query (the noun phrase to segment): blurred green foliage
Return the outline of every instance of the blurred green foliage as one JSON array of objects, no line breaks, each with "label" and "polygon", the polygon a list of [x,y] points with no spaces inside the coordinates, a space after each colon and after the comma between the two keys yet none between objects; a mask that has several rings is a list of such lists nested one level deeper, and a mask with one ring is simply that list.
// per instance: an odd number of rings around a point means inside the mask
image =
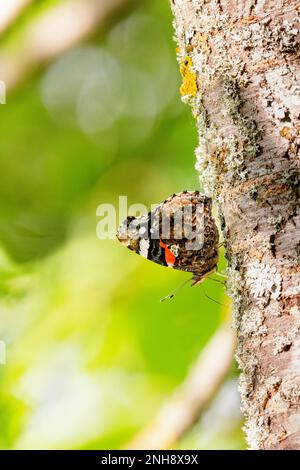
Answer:
[{"label": "blurred green foliage", "polygon": [[[114,23],[106,32],[64,54],[8,96],[6,105],[0,108],[1,149],[0,160],[1,183],[0,188],[0,339],[7,343],[7,364],[0,366],[1,448],[120,448],[151,419],[162,403],[186,375],[192,363],[221,321],[221,306],[206,297],[202,288],[185,288],[173,301],[160,303],[159,299],[183,281],[188,275],[155,265],[132,254],[114,240],[99,240],[96,236],[96,207],[103,202],[117,204],[119,195],[128,195],[129,204],[139,202],[149,205],[160,201],[174,192],[199,187],[193,155],[197,142],[195,124],[189,110],[181,103],[178,92],[180,81],[173,40],[172,19],[168,3],[155,0],[139,4],[130,14]],[[244,447],[236,401],[228,417],[229,428],[222,428],[222,413],[214,419],[214,429],[202,418],[178,446],[189,448],[239,448]],[[22,28],[37,14],[41,2],[36,2],[10,31],[9,40],[17,42]],[[205,288],[210,297],[223,302],[222,285],[206,281]],[[234,383],[228,396],[235,397],[237,387]],[[43,1],[43,9],[54,2]]]}]

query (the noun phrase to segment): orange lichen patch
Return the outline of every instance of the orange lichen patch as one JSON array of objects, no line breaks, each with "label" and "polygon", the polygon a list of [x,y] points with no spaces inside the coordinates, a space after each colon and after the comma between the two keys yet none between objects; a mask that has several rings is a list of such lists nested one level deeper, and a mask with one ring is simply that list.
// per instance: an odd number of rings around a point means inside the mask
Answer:
[{"label": "orange lichen patch", "polygon": [[289,157],[294,158],[292,157],[297,157],[299,151],[300,145],[300,126],[297,126],[293,127],[283,127],[280,131],[280,135],[289,142],[288,147],[288,153]]},{"label": "orange lichen patch", "polygon": [[264,192],[264,197],[273,197],[278,195],[283,194],[287,192],[289,188],[289,186],[288,184],[280,183],[282,184],[275,185],[272,187],[267,188]]},{"label": "orange lichen patch", "polygon": [[237,27],[241,25],[246,25],[255,23],[259,21],[260,20],[257,16],[251,15],[249,16],[234,20],[229,22],[229,28],[232,28]]},{"label": "orange lichen patch", "polygon": [[250,15],[250,16],[242,18],[241,21],[242,24],[249,24],[257,22],[259,19],[258,17],[254,15]]},{"label": "orange lichen patch", "polygon": [[218,179],[221,179],[228,170],[225,160],[229,153],[229,151],[226,145],[223,145],[223,146],[217,149],[214,153],[210,155],[209,159],[214,165],[217,169],[218,173]]},{"label": "orange lichen patch", "polygon": [[230,251],[232,254],[236,254],[244,252],[247,252],[249,257],[253,260],[255,259],[260,261],[261,260],[262,260],[265,253],[261,251],[259,251],[256,247],[263,242],[264,238],[263,239],[261,235],[253,234],[250,238],[250,235],[247,239],[241,240],[237,242],[231,243],[230,247]]},{"label": "orange lichen patch", "polygon": [[275,59],[264,59],[264,60],[257,62],[252,68],[253,71],[260,72],[273,68],[280,65],[280,61]]},{"label": "orange lichen patch", "polygon": [[180,72],[183,78],[183,82],[180,88],[180,93],[182,96],[186,96],[186,95],[195,97],[197,93],[198,88],[197,85],[197,78],[196,74],[192,68],[192,61],[190,57],[186,56],[185,60],[181,63],[180,68]]},{"label": "orange lichen patch", "polygon": [[280,135],[287,140],[291,142],[294,142],[296,138],[300,136],[300,126],[295,126],[297,127],[283,127],[280,131]]},{"label": "orange lichen patch", "polygon": [[253,180],[249,180],[236,183],[235,187],[231,187],[227,184],[224,185],[220,194],[221,196],[225,197],[228,193],[229,189],[231,192],[231,196],[234,197],[249,193],[254,187],[258,187],[261,193],[259,197],[264,198],[267,191],[269,196],[284,193],[288,189],[289,185],[286,183],[280,182],[280,178],[283,176],[277,173],[270,175],[264,175]]},{"label": "orange lichen patch", "polygon": [[194,48],[199,48],[205,53],[210,53],[210,48],[208,44],[208,37],[206,34],[198,33],[193,37],[192,42],[193,49]]}]

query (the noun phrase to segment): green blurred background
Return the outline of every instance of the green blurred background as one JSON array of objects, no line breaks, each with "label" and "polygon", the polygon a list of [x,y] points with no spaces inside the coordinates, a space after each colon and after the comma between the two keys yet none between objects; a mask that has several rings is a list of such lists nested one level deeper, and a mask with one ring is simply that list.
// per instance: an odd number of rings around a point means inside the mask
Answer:
[{"label": "green blurred background", "polygon": [[[148,205],[158,203],[174,192],[186,189],[200,189],[197,173],[194,169],[194,149],[197,144],[195,124],[188,107],[182,104],[178,90],[181,81],[176,58],[171,12],[167,0],[121,2],[84,37],[60,53],[43,60],[26,43],[29,32],[40,17],[63,2],[47,0],[29,2],[0,37],[0,79],[12,76],[7,71],[9,67],[20,76],[8,83],[7,103],[0,106],[1,153],[0,161],[0,340],[6,343],[6,365],[0,365],[0,448],[42,449],[122,448],[148,423],[177,386],[183,381],[197,356],[223,319],[222,307],[204,294],[222,303],[225,299],[221,284],[206,281],[203,288],[185,288],[172,301],[160,303],[159,299],[187,278],[187,274],[167,269],[136,256],[114,240],[99,240],[96,236],[96,207],[102,203],[118,204],[118,195],[127,195],[129,204],[138,202]],[[179,448],[195,449],[244,449],[235,367],[221,389],[191,430],[175,445]],[[25,74],[17,70],[30,55]],[[60,40],[53,29],[48,36],[50,42]],[[44,47],[43,38],[36,35],[34,44]]]}]

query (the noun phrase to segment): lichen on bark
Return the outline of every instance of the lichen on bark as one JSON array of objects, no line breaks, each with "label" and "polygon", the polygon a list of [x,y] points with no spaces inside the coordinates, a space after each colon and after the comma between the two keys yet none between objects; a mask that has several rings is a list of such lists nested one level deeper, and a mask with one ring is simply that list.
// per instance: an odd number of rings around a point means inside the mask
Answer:
[{"label": "lichen on bark", "polygon": [[185,93],[192,88],[182,86],[183,99],[191,105],[198,131],[199,143],[196,153],[196,165],[204,190],[212,196],[218,206],[228,262],[228,291],[233,300],[234,324],[238,334],[237,360],[241,369],[240,388],[243,410],[246,417],[245,427],[249,446],[253,449],[300,449],[300,200],[300,163],[299,6],[296,0],[171,0],[180,64],[188,58],[188,74],[197,80],[192,93]]}]

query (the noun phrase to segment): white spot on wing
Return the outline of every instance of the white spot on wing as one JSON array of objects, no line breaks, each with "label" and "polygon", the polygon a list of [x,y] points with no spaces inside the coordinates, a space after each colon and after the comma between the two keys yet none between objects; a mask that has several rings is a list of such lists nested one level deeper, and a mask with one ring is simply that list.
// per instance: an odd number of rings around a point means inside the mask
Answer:
[{"label": "white spot on wing", "polygon": [[150,244],[150,241],[147,239],[142,239],[140,240],[139,249],[139,254],[145,258],[149,257],[148,256],[148,252]]}]

